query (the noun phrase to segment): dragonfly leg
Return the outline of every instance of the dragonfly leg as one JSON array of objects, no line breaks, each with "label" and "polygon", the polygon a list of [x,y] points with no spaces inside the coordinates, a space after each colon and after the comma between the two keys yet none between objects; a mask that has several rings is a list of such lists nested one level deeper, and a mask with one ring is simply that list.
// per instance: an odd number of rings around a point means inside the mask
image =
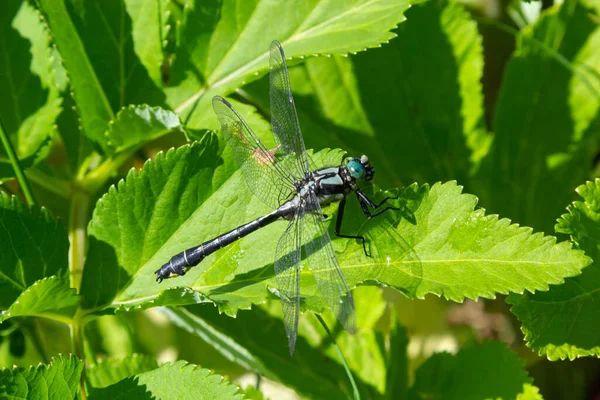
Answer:
[{"label": "dragonfly leg", "polygon": [[397,196],[394,197],[388,196],[379,203],[374,205],[374,208],[378,208],[384,204],[389,200],[394,200],[400,198]]},{"label": "dragonfly leg", "polygon": [[357,190],[356,193],[357,196],[364,214],[370,219],[379,215],[386,211],[391,210],[400,210],[400,208],[396,207],[389,206],[381,210],[378,210],[372,214],[368,208],[369,207],[376,209],[381,206],[391,199],[396,199],[399,197],[387,197],[383,200],[380,203],[376,204],[363,193],[359,190]]},{"label": "dragonfly leg", "polygon": [[366,256],[369,257],[366,248],[366,242],[364,237],[362,236],[346,235],[341,233],[341,227],[343,219],[344,209],[345,211],[346,198],[344,197],[340,202],[338,209],[338,213],[334,232],[338,237],[354,239],[358,239],[362,241],[363,249]]}]

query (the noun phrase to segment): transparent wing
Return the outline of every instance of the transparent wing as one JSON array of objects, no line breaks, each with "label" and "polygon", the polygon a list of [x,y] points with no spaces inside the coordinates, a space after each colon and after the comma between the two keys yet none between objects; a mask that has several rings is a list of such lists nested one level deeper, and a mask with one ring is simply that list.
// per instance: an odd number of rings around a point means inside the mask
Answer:
[{"label": "transparent wing", "polygon": [[276,149],[272,150],[267,149],[228,101],[216,95],[213,99],[213,108],[220,122],[222,131],[233,152],[238,165],[243,174],[248,185],[256,196],[273,208],[278,208],[294,191],[294,178],[274,156]]},{"label": "transparent wing", "polygon": [[272,129],[276,142],[283,157],[284,161],[289,162],[289,170],[298,178],[303,178],[306,173],[310,171],[308,156],[307,156],[290,86],[288,72],[283,49],[278,41],[272,41],[270,48],[270,96],[271,118]]},{"label": "transparent wing", "polygon": [[300,211],[298,210],[288,225],[287,229],[279,240],[276,251],[274,267],[275,271],[275,276],[279,291],[283,312],[283,319],[289,346],[290,354],[293,354],[297,337],[300,301],[300,283],[299,276],[301,225],[298,217]]},{"label": "transparent wing", "polygon": [[315,279],[317,285],[326,303],[330,307],[346,330],[352,333],[356,331],[356,319],[353,299],[345,278],[338,264],[330,238],[325,226],[323,217],[318,198],[314,193],[310,193],[305,199],[307,205],[302,209],[304,213],[301,229],[303,235],[302,239],[309,267]]}]

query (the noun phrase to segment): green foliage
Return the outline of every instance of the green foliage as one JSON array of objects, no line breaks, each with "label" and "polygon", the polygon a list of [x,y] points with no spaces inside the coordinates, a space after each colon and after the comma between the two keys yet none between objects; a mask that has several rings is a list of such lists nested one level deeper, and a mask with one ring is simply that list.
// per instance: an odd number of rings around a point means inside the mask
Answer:
[{"label": "green foliage", "polygon": [[87,369],[87,375],[90,379],[90,383],[96,388],[103,388],[114,384],[126,378],[156,369],[158,366],[155,359],[143,355],[135,354],[130,357],[123,359],[111,359],[103,360],[97,364],[93,365]]},{"label": "green foliage", "polygon": [[130,106],[121,110],[117,115],[115,121],[110,124],[110,128],[106,134],[108,140],[107,144],[114,148],[118,152],[162,136],[168,133],[184,133],[181,123],[177,114],[162,109],[157,107],[153,108],[146,106]]},{"label": "green foliage", "polygon": [[55,275],[66,277],[68,264],[67,256],[68,242],[66,233],[62,224],[51,217],[46,209],[26,206],[17,198],[0,193],[0,216],[2,223],[0,233],[0,242],[2,258],[2,267],[0,277],[0,307],[7,308],[30,286],[40,279]]},{"label": "green foliage", "polygon": [[[598,175],[600,112],[600,6],[596,0],[551,4],[537,16],[521,3],[508,2],[500,20],[483,17],[485,10],[472,10],[455,1],[313,0],[304,1],[164,0],[5,0],[0,7],[0,114],[25,174],[0,151],[0,219],[0,366],[21,366],[0,371],[0,398],[266,398],[276,384],[307,398],[338,398],[551,399],[575,377],[582,383],[568,394],[596,393],[577,363],[540,361],[537,354],[551,360],[600,357],[597,304],[600,210],[600,180],[590,181],[576,189],[582,200],[572,203],[553,229],[554,221],[574,199],[573,188]],[[184,276],[157,283],[155,272],[174,255],[272,211],[253,194],[220,131],[210,103],[214,95],[226,96],[269,150],[275,147],[270,125],[268,46],[275,39],[281,42],[288,58],[290,81],[306,145],[316,166],[338,166],[342,157],[367,154],[377,170],[374,182],[359,185],[376,202],[393,195],[387,203],[398,208],[368,220],[350,193],[342,233],[366,236],[367,257],[359,240],[335,237],[336,203],[323,209],[338,262],[353,295],[357,320],[357,333],[345,332],[325,304],[309,267],[300,269],[301,311],[296,354],[289,358],[274,267],[275,247],[287,223],[278,221],[210,255]],[[469,298],[485,304],[472,316],[467,305],[446,305]],[[330,337],[312,313],[318,314],[332,331]],[[488,301],[505,294],[511,310],[501,301]],[[77,354],[48,361],[62,351]],[[30,180],[34,196],[23,189]],[[349,384],[346,365],[356,385]],[[276,386],[273,398],[284,397]]]},{"label": "green foliage", "polygon": [[523,369],[523,362],[500,342],[488,342],[479,345],[471,346],[461,350],[454,356],[447,353],[439,353],[432,356],[417,370],[414,384],[410,391],[411,399],[424,399],[440,397],[446,399],[511,399],[516,398],[531,380]]},{"label": "green foliage", "polygon": [[7,398],[39,399],[74,398],[80,394],[79,389],[79,381],[81,372],[83,368],[83,363],[74,356],[66,357],[61,355],[49,364],[26,368],[5,368],[0,371],[0,396]]},{"label": "green foliage", "polygon": [[52,276],[40,280],[32,284],[29,288],[25,289],[13,304],[5,311],[3,311],[0,321],[1,322],[10,318],[25,316],[39,316],[58,320],[69,323],[80,304],[80,299],[75,289],[71,288],[65,280],[56,276]]},{"label": "green foliage", "polygon": [[[365,226],[379,257],[365,257],[361,244],[355,241],[336,241],[340,250],[346,249],[337,257],[350,287],[370,280],[395,288],[412,297],[423,297],[430,292],[460,302],[466,297],[493,297],[495,293],[521,292],[547,289],[549,283],[560,283],[565,278],[576,274],[590,262],[581,252],[572,251],[568,242],[555,244],[555,240],[519,227],[475,209],[476,197],[461,194],[461,188],[452,183],[418,187],[413,185],[398,193],[400,203],[408,203],[416,223],[403,219],[396,226],[388,225],[400,217],[380,218]],[[267,212],[244,186],[242,175],[222,163],[221,149],[213,136],[207,136],[202,142],[170,151],[147,163],[139,173],[133,172],[99,201],[89,227],[90,234],[94,237],[83,278],[82,293],[93,308],[102,305],[135,305],[153,300],[160,292],[153,273],[173,255],[235,227],[242,221],[248,221]],[[235,315],[238,309],[264,302],[270,287],[276,287],[271,266],[276,243],[268,238],[282,235],[285,224],[274,224],[234,243],[223,252],[210,256],[185,276],[166,284],[189,287],[206,296],[228,314]],[[303,271],[301,279],[302,294],[307,308],[320,312],[323,306],[310,271]],[[340,158],[337,152],[316,154],[317,166],[335,163]],[[95,264],[105,275],[102,286],[97,285]],[[197,233],[197,226],[204,226],[201,235]]]},{"label": "green foliage", "polygon": [[[209,105],[215,94],[226,95],[266,71],[268,62],[268,47],[271,41],[276,39],[285,47],[287,57],[302,57],[311,55],[338,54],[361,51],[395,37],[390,31],[403,19],[402,13],[410,4],[406,1],[384,0],[343,2],[317,1],[265,3],[253,0],[238,5],[234,2],[223,2],[221,9],[215,6],[216,0],[205,6],[193,2],[184,14],[178,48],[173,66],[173,75],[170,82],[171,87],[166,90],[170,106],[183,115],[187,114],[197,101],[197,109],[190,120],[186,122],[190,127],[219,127]],[[286,22],[285,24],[269,24],[273,17]]]},{"label": "green foliage", "polygon": [[[588,17],[595,10],[584,2],[568,2],[565,6],[552,8],[536,24],[525,29],[519,34],[517,51],[507,67],[493,122],[494,142],[477,178],[482,204],[494,212],[512,216],[516,222],[532,226],[539,230],[550,231],[557,217],[572,198],[572,189],[586,179],[594,153],[600,102],[600,84],[594,71],[600,70],[600,57],[597,50],[600,40],[598,26]],[[498,191],[498,187],[511,189]],[[568,62],[568,69],[562,62]]]},{"label": "green foliage", "polygon": [[[600,284],[600,272],[596,261],[579,276],[567,279],[563,285],[552,287],[552,290],[523,296],[509,296],[508,302],[514,305],[512,310],[522,323],[528,345],[541,354],[544,354],[551,359],[574,359],[581,356],[600,355],[600,339],[597,334],[596,302],[598,298],[597,289]],[[577,193],[585,200],[574,202],[568,209],[569,213],[562,216],[555,227],[557,232],[567,234],[590,256],[597,260],[600,244],[600,205],[600,179],[577,187]]]},{"label": "green foliage", "polygon": [[242,394],[236,394],[238,388],[225,381],[222,377],[211,373],[207,370],[182,361],[171,364],[164,364],[155,370],[138,374],[132,378],[123,380],[113,385],[100,389],[92,389],[89,399],[138,399],[161,398],[194,399],[198,398],[232,400],[244,398]]},{"label": "green foliage", "polygon": [[[53,126],[57,117],[61,110],[61,99],[53,78],[51,69],[52,58],[48,45],[48,39],[43,30],[36,11],[26,3],[19,0],[8,0],[4,2],[0,20],[0,64],[3,68],[0,77],[0,116],[17,152],[25,167],[28,167],[48,156],[49,144],[54,135]],[[0,178],[14,176],[14,172],[2,148],[0,154]]]}]

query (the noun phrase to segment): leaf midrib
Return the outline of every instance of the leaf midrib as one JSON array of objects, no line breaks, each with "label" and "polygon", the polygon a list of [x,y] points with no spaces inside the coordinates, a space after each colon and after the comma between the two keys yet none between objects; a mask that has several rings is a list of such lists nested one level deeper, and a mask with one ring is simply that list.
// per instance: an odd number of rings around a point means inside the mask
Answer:
[{"label": "leaf midrib", "polygon": [[[462,265],[467,264],[478,264],[484,262],[494,264],[507,264],[548,266],[561,264],[566,265],[579,265],[577,261],[566,262],[562,260],[552,261],[516,260],[482,259],[457,259],[443,259],[411,260],[391,262],[386,266],[391,266],[421,264],[437,264],[441,263],[450,264],[458,263]],[[149,301],[157,298],[159,294],[155,295],[133,298],[122,301],[111,302],[113,306],[127,305],[129,304],[134,305],[145,301]],[[424,281],[451,286],[463,286],[464,282],[452,283],[443,282],[410,273],[410,270],[401,270],[404,274]],[[208,290],[222,287],[230,282],[217,284],[200,286],[189,286],[190,289],[203,294]],[[340,267],[342,271],[360,268],[370,268],[376,265],[376,263],[359,263],[361,264],[341,265]],[[236,281],[236,283],[252,283],[267,282],[263,279],[257,279],[257,277],[250,278]],[[304,269],[300,273],[301,276],[312,276],[312,271]],[[330,270],[329,268],[319,270],[323,272]]]}]

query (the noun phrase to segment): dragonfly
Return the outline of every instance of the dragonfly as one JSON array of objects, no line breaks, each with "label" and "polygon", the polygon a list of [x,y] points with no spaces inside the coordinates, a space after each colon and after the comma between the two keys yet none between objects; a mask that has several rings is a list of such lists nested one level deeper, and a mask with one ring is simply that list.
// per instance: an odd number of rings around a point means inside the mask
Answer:
[{"label": "dragonfly", "polygon": [[346,198],[350,193],[355,193],[365,216],[370,219],[388,210],[398,208],[390,206],[382,207],[391,197],[387,197],[376,204],[358,186],[358,181],[369,181],[373,179],[375,171],[367,156],[346,158],[341,165],[317,169],[306,151],[292,94],[284,52],[278,41],[273,41],[269,52],[271,124],[276,146],[273,150],[267,148],[227,100],[218,96],[213,97],[213,108],[220,122],[222,132],[233,151],[234,157],[247,183],[254,195],[275,210],[269,213],[199,245],[188,249],[174,256],[155,272],[157,281],[183,275],[191,268],[216,251],[276,221],[289,221],[287,227],[277,243],[274,263],[275,277],[283,311],[283,319],[291,356],[294,352],[297,336],[300,306],[300,278],[302,254],[308,262],[309,269],[325,302],[346,330],[353,333],[356,329],[356,318],[353,297],[337,260],[326,226],[322,207],[339,202],[334,232],[338,237],[361,240],[364,252],[368,257],[364,236],[341,234]]}]

